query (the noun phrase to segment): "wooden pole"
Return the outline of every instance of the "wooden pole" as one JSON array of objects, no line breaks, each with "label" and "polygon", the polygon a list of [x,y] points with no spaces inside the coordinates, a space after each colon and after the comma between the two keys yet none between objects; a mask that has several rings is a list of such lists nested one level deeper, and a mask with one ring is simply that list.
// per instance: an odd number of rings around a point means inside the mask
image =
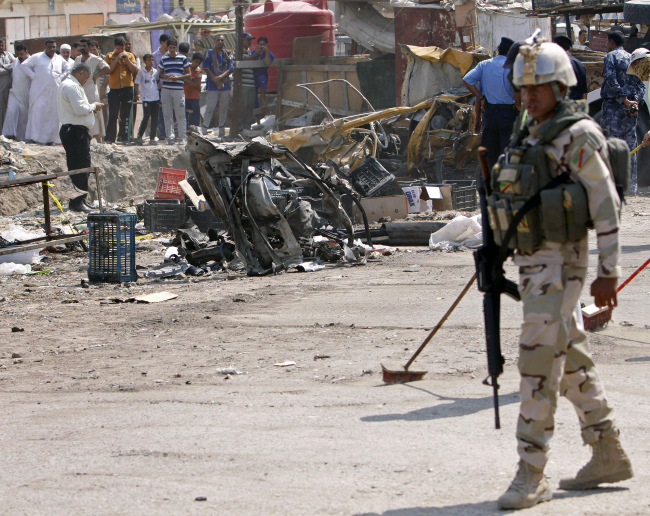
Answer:
[{"label": "wooden pole", "polygon": [[[234,71],[233,92],[233,99],[231,115],[230,136],[232,139],[236,138],[241,128],[242,98],[242,70],[237,66]],[[243,61],[243,49],[244,3],[235,3],[236,9],[236,45],[235,60],[237,65]]]}]

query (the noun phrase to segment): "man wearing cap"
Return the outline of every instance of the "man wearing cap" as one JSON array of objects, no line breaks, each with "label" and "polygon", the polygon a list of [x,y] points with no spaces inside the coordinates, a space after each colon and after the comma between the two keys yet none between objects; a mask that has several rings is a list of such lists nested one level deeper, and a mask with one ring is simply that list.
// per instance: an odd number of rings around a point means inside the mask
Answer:
[{"label": "man wearing cap", "polygon": [[[617,31],[613,31],[608,34],[607,48],[608,52],[604,60],[603,81],[601,88],[601,98],[603,99],[600,124],[605,129],[609,130],[609,136],[620,138],[626,141],[631,151],[636,145],[636,116],[638,112],[638,102],[642,99],[644,88],[643,84],[638,77],[627,74],[631,57],[623,48],[624,40],[623,34]],[[631,174],[636,175],[636,157],[634,154],[631,158]]]},{"label": "man wearing cap", "polygon": [[[509,71],[503,68],[508,52],[513,44],[513,40],[503,37],[498,47],[498,55],[491,59],[480,62],[476,67],[468,72],[463,79],[464,84],[470,92],[476,96],[482,103],[483,108],[481,145],[485,146],[488,151],[488,164],[492,167],[507,144],[512,132],[513,125],[518,115],[514,91],[507,77]],[[478,86],[480,82],[480,91]]]},{"label": "man wearing cap", "polygon": [[585,66],[576,58],[570,54],[571,42],[570,38],[564,35],[559,35],[553,38],[553,42],[557,44],[566,51],[570,61],[577,80],[577,84],[569,89],[569,98],[572,100],[577,100],[586,99],[588,91],[586,72]]},{"label": "man wearing cap", "polygon": [[60,55],[65,59],[71,70],[74,65],[74,59],[71,58],[71,46],[68,44],[62,44],[59,51]]}]

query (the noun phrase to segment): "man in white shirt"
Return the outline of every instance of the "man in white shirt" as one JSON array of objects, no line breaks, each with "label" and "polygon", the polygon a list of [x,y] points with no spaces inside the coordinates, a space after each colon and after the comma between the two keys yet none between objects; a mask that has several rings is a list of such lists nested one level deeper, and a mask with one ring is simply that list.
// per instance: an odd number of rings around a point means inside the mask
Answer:
[{"label": "man in white shirt", "polygon": [[[91,75],[90,69],[86,63],[75,63],[70,76],[59,85],[57,93],[57,105],[60,124],[60,138],[66,153],[68,171],[91,167],[90,150],[90,135],[89,130],[95,125],[95,114],[101,110],[104,104],[97,102],[89,103],[83,87]],[[94,209],[85,202],[88,190],[88,172],[70,176],[74,185],[85,193],[69,201],[69,209],[73,211],[89,212]]]},{"label": "man in white shirt", "polygon": [[[94,102],[99,101],[98,80],[99,78],[108,74],[109,66],[103,59],[90,53],[90,48],[89,46],[90,40],[86,38],[82,38],[79,42],[79,47],[80,55],[75,59],[75,63],[85,63],[89,68],[91,73],[91,77],[83,86],[88,102]],[[105,131],[103,113],[100,111],[95,119],[94,125],[90,130],[90,136],[95,137],[100,141],[105,136]]]},{"label": "man in white shirt", "polygon": [[183,20],[185,20],[190,17],[190,13],[188,9],[184,5],[184,0],[178,0],[178,7],[172,10],[170,14],[171,17]]},{"label": "man in white shirt", "polygon": [[151,119],[150,140],[150,145],[157,145],[155,138],[158,124],[159,106],[159,100],[160,94],[158,88],[159,73],[157,69],[153,67],[154,62],[154,58],[152,54],[145,54],[143,58],[145,66],[141,68],[135,80],[135,84],[139,87],[137,101],[143,101],[143,117],[135,143],[140,144],[144,143],[143,137],[146,130],[149,119]]}]

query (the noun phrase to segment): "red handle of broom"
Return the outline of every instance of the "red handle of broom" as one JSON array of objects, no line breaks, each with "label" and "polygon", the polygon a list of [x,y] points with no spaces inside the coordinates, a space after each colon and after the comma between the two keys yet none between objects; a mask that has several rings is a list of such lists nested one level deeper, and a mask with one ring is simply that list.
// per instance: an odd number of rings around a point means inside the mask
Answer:
[{"label": "red handle of broom", "polygon": [[650,264],[650,258],[642,265],[628,278],[617,288],[617,293],[619,292],[633,279],[649,264]]}]

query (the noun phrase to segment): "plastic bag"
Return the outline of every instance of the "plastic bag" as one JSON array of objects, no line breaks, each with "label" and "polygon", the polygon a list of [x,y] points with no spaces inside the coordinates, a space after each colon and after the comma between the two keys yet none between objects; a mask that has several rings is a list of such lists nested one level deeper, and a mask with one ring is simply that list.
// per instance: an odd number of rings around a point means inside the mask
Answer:
[{"label": "plastic bag", "polygon": [[432,250],[452,250],[461,246],[473,248],[479,247],[482,243],[482,234],[481,219],[480,214],[470,218],[459,215],[436,232],[431,234],[428,247]]},{"label": "plastic bag", "polygon": [[[44,237],[46,233],[42,230],[27,230],[20,226],[12,224],[5,230],[0,232],[0,237],[10,242],[21,242],[38,238]],[[39,254],[39,249],[34,250],[24,251],[0,256],[0,263],[9,262],[16,264],[26,264],[39,263],[42,258]]]}]

